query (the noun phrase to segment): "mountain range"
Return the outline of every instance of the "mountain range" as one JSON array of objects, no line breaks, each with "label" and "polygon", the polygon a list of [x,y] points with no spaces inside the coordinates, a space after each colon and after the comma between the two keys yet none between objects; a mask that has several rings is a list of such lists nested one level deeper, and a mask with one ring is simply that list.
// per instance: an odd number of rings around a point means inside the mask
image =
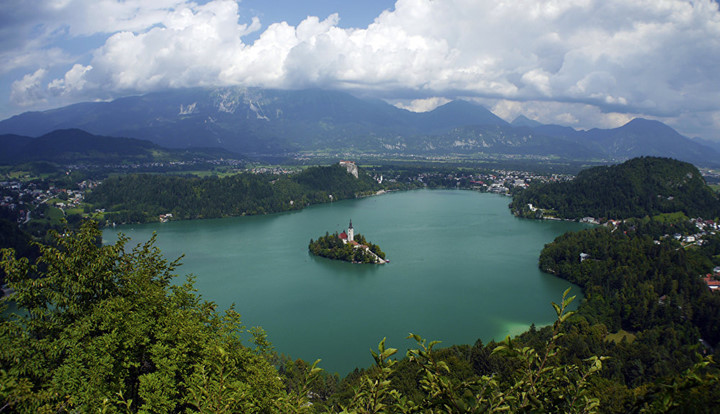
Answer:
[{"label": "mountain range", "polygon": [[241,159],[241,156],[220,148],[205,148],[171,149],[162,147],[147,140],[132,138],[120,138],[94,135],[79,129],[63,129],[53,131],[36,138],[11,134],[0,135],[0,164],[17,164],[36,161],[45,161],[63,163],[122,163],[135,162],[140,163],[170,161],[205,160],[222,158],[235,159]]},{"label": "mountain range", "polygon": [[[417,113],[398,108],[383,101],[361,99],[343,92],[314,89],[302,90],[276,90],[253,88],[194,88],[159,92],[102,102],[82,103],[42,112],[27,112],[0,122],[0,133],[36,137],[61,129],[81,129],[95,135],[141,139],[169,148],[216,147],[251,156],[279,156],[305,152],[337,152],[357,154],[488,157],[500,155],[510,157],[539,157],[616,162],[642,155],[671,157],[703,166],[720,166],[720,153],[702,141],[688,139],[661,122],[638,118],[619,128],[582,131],[556,125],[544,125],[522,116],[508,123],[480,105],[460,100],[450,102],[429,112]],[[5,137],[5,141],[19,140]]]}]

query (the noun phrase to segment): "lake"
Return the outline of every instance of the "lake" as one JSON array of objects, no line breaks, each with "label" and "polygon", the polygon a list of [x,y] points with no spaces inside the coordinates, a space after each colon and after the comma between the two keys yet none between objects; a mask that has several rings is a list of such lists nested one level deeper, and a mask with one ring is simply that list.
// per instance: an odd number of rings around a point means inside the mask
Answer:
[{"label": "lake", "polygon": [[[157,245],[170,261],[184,254],[179,283],[189,272],[197,276],[196,287],[204,299],[216,302],[222,310],[234,303],[246,326],[263,326],[277,351],[309,362],[322,358],[321,368],[344,375],[356,367],[368,367],[372,362],[370,351],[386,336],[388,346],[398,348],[400,356],[415,343],[405,338],[412,332],[445,345],[474,343],[478,338],[486,342],[523,332],[532,323],[541,326],[555,321],[551,301],[558,302],[569,283],[540,271],[536,265],[541,248],[562,233],[587,227],[573,222],[523,220],[510,215],[508,197],[460,190],[416,190],[309,207],[301,211],[271,215],[124,226],[104,231],[105,242],[113,242],[120,231],[132,238],[132,244],[144,242],[157,232]],[[308,252],[308,241],[326,233],[345,231],[351,218],[355,231],[382,248],[391,263],[384,265],[360,265],[313,257]],[[580,288],[574,287],[572,293],[581,298]]]}]

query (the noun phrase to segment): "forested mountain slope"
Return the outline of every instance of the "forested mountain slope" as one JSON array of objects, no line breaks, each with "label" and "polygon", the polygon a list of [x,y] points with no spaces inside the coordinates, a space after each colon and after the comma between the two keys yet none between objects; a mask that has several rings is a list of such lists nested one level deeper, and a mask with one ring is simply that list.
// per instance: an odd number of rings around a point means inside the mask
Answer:
[{"label": "forested mountain slope", "polygon": [[569,219],[577,219],[588,216],[599,218],[618,219],[633,217],[653,216],[661,213],[682,212],[691,217],[715,218],[720,216],[720,197],[708,187],[696,167],[691,164],[670,159],[653,157],[640,157],[615,166],[590,168],[580,172],[574,180],[567,182],[532,185],[515,196],[511,204],[514,213],[528,217],[540,216],[541,210],[533,211],[529,208],[546,210],[544,214]]},{"label": "forested mountain slope", "polygon": [[86,200],[96,208],[107,209],[106,218],[112,222],[134,222],[157,221],[159,214],[173,214],[174,219],[210,218],[256,214],[263,214],[300,209],[308,205],[355,197],[360,194],[370,194],[380,189],[380,185],[362,170],[357,179],[338,164],[326,167],[311,167],[295,175],[281,176],[266,174],[243,173],[220,178],[216,176],[206,177],[138,174],[110,177],[86,196]]},{"label": "forested mountain slope", "polygon": [[36,138],[13,135],[0,135],[0,164],[19,164],[28,162],[41,161],[66,164],[73,163],[132,163],[223,158],[241,159],[241,156],[220,148],[171,149],[162,147],[149,141],[141,139],[103,136],[95,135],[79,129],[65,129],[53,131]]}]

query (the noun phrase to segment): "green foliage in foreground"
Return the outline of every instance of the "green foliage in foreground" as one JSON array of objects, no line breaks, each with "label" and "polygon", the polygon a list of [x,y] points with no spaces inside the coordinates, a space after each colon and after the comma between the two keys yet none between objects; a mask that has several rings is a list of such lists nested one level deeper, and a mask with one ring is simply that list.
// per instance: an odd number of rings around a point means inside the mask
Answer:
[{"label": "green foliage in foreground", "polygon": [[98,247],[100,232],[93,223],[86,223],[78,234],[55,235],[56,246],[41,246],[41,258],[32,265],[25,259],[16,260],[7,249],[3,254],[3,264],[10,284],[16,291],[13,299],[24,314],[3,321],[0,330],[0,359],[2,363],[0,400],[14,411],[23,412],[89,411],[168,412],[189,410],[211,412],[266,411],[273,408],[283,392],[275,371],[260,353],[242,345],[237,333],[242,331],[238,314],[232,310],[223,315],[217,314],[214,304],[201,301],[195,293],[190,282],[177,286],[171,284],[172,273],[178,262],[166,263],[151,241],[128,252],[124,237],[115,245]]}]

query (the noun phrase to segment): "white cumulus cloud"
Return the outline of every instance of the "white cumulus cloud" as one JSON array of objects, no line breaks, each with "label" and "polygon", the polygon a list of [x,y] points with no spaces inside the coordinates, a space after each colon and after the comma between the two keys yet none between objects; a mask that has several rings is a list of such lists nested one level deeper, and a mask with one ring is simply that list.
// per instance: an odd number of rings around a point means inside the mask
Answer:
[{"label": "white cumulus cloud", "polygon": [[82,91],[87,82],[84,76],[88,71],[92,70],[92,66],[84,66],[76,63],[71,70],[66,73],[63,79],[56,79],[48,84],[48,90],[55,95],[64,95]]},{"label": "white cumulus cloud", "polygon": [[409,102],[405,102],[401,101],[394,103],[396,107],[407,110],[413,112],[426,112],[431,111],[442,105],[447,104],[451,100],[443,97],[431,97],[433,98],[419,99],[414,99]]},{"label": "white cumulus cloud", "polygon": [[46,91],[42,82],[43,82],[47,72],[45,69],[39,69],[33,73],[25,75],[22,79],[15,81],[11,86],[11,93],[10,98],[13,103],[22,107],[29,106],[46,100]]}]

